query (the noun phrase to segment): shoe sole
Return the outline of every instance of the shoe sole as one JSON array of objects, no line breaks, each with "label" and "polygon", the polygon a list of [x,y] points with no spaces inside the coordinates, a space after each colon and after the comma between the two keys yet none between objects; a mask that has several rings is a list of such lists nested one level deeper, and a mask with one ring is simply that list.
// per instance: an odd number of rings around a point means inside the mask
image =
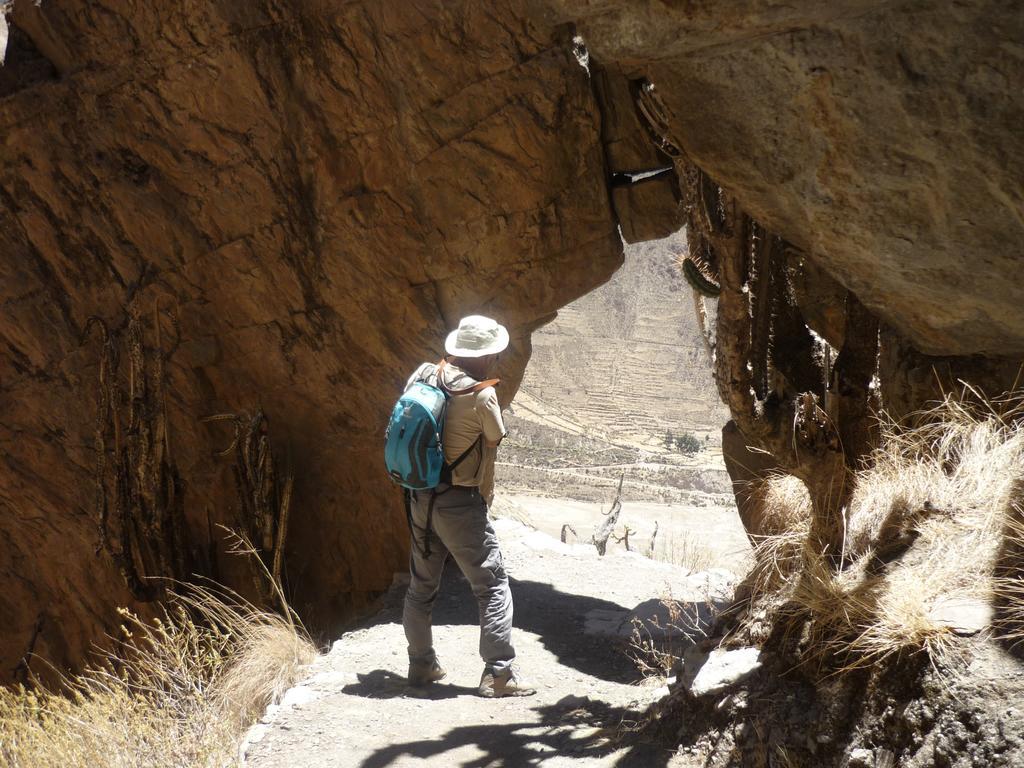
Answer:
[{"label": "shoe sole", "polygon": [[526,689],[528,690],[511,691],[500,693],[498,693],[492,690],[478,690],[479,696],[486,698],[500,698],[523,697],[534,695],[538,692],[533,689]]}]

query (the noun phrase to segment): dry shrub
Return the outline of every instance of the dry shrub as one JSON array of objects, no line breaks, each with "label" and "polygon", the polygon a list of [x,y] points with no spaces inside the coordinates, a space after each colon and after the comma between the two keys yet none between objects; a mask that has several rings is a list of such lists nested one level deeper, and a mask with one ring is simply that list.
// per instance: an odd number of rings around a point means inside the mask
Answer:
[{"label": "dry shrub", "polygon": [[48,691],[40,687],[0,689],[0,762],[13,768],[32,768],[58,765],[70,768],[221,766],[236,764],[238,742],[245,728],[294,680],[299,668],[313,660],[316,650],[302,629],[289,617],[263,612],[234,595],[202,587],[187,587],[170,601],[161,618],[146,622],[124,610],[123,636],[114,649],[76,678],[65,680],[62,691]]},{"label": "dry shrub", "polygon": [[764,536],[787,535],[808,530],[811,516],[811,501],[805,485],[800,479],[788,474],[773,473],[760,482],[754,490],[754,495],[761,509],[761,529]]},{"label": "dry shrub", "polygon": [[852,652],[869,661],[894,654],[926,650],[933,662],[948,662],[961,651],[950,606],[965,606],[979,615],[990,608],[996,587],[994,573],[1005,521],[1012,516],[1019,485],[1024,475],[1024,432],[1020,431],[1018,400],[987,404],[987,413],[949,397],[943,404],[917,416],[916,424],[906,429],[890,423],[884,426],[882,446],[873,458],[871,468],[859,473],[851,504],[849,534],[850,554],[857,558],[851,571],[864,573],[848,593],[858,596],[849,622],[857,635],[851,645]]},{"label": "dry shrub", "polygon": [[[791,480],[769,479],[763,492],[767,514],[782,526],[755,547],[758,558],[754,597],[798,605],[812,620],[804,647],[811,658],[838,660],[840,668],[864,665],[895,655],[926,651],[933,663],[949,669],[964,647],[958,636],[984,627],[996,596],[1005,606],[995,632],[1024,640],[1024,583],[1021,579],[1021,558],[1007,563],[1006,551],[1024,552],[1024,527],[1017,503],[1024,478],[1024,433],[1020,428],[1020,398],[975,406],[950,398],[937,407],[917,415],[910,425],[883,424],[881,445],[866,468],[856,475],[854,492],[849,506],[843,568],[838,569],[811,547],[806,535],[809,503]],[[1019,546],[1007,548],[1006,538],[1019,537]]]},{"label": "dry shrub", "polygon": [[701,537],[684,532],[677,534],[667,534],[664,549],[656,558],[661,561],[671,563],[684,569],[689,573],[697,573],[708,570],[713,567],[715,559],[714,555],[703,542]]},{"label": "dry shrub", "polygon": [[666,677],[675,673],[678,669],[686,650],[701,639],[706,638],[723,606],[712,592],[709,581],[704,590],[703,599],[696,602],[684,602],[673,598],[671,590],[667,588],[659,600],[666,610],[663,619],[653,616],[641,618],[634,616],[626,653],[644,677]]},{"label": "dry shrub", "polygon": [[675,637],[675,632],[684,627],[689,630],[695,619],[687,609],[688,605],[669,599],[663,599],[663,603],[668,609],[667,625],[663,626],[655,619],[645,622],[634,616],[629,641],[626,650],[626,654],[644,677],[666,677],[673,673],[687,646],[691,644],[688,640]]},{"label": "dry shrub", "polygon": [[772,474],[760,482],[753,490],[753,500],[761,507],[762,533],[754,537],[754,564],[748,579],[751,589],[751,600],[757,602],[778,591],[798,568],[802,561],[803,548],[810,528],[811,510],[810,498],[804,483],[794,476],[783,474]]}]

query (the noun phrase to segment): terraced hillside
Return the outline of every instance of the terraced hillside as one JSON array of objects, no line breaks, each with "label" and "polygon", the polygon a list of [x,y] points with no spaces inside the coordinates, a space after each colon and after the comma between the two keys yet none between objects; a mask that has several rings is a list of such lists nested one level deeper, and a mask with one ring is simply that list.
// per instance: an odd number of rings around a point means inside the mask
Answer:
[{"label": "terraced hillside", "polygon": [[690,288],[674,266],[674,255],[686,246],[682,232],[663,240],[627,246],[624,265],[607,283],[561,310],[555,320],[533,334],[533,354],[524,379],[517,414],[530,419],[525,407],[542,410],[547,418],[563,417],[613,441],[652,446],[661,446],[667,433],[691,432],[710,446],[717,446],[728,413],[719,401],[710,372],[710,361],[698,328]]}]

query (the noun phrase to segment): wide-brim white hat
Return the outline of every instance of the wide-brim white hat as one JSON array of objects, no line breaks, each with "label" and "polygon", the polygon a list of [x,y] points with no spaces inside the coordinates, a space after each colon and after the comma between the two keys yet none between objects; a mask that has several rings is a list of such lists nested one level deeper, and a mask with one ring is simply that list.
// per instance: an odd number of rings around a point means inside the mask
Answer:
[{"label": "wide-brim white hat", "polygon": [[457,329],[449,334],[445,343],[445,349],[448,354],[458,357],[470,358],[499,353],[507,347],[509,342],[509,335],[506,328],[491,318],[477,315],[472,315],[462,318]]}]

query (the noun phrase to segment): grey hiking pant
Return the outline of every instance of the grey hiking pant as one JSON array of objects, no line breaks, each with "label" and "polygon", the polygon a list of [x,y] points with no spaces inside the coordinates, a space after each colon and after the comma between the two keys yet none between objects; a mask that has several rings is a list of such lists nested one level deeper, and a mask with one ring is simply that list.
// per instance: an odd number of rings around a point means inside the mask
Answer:
[{"label": "grey hiking pant", "polygon": [[487,517],[487,506],[478,489],[455,486],[435,498],[431,524],[430,556],[423,556],[424,535],[431,492],[414,492],[412,504],[413,535],[410,562],[410,582],[405,598],[403,620],[410,660],[430,660],[434,658],[431,622],[431,614],[446,560],[451,556],[468,580],[478,602],[481,631],[479,651],[487,669],[494,673],[502,672],[511,664],[515,654],[511,641],[513,610],[511,593],[496,535]]}]

